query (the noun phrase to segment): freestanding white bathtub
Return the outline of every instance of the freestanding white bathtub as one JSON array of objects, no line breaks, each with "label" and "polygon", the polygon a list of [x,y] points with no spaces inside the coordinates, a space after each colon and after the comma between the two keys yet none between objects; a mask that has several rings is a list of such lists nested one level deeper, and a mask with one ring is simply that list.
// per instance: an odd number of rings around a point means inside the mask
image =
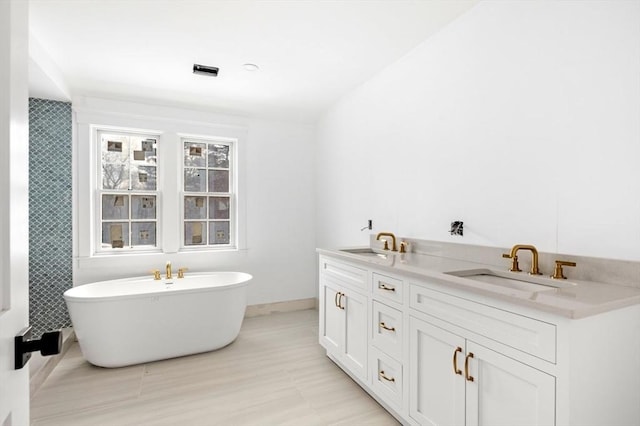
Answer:
[{"label": "freestanding white bathtub", "polygon": [[246,273],[234,272],[215,272],[203,274],[190,274],[181,279],[155,280],[151,277],[143,277],[97,282],[68,289],[64,295],[76,335],[85,358],[92,364],[103,367],[118,367],[209,351],[223,347],[235,340],[239,333],[245,313],[247,288],[252,276]]}]

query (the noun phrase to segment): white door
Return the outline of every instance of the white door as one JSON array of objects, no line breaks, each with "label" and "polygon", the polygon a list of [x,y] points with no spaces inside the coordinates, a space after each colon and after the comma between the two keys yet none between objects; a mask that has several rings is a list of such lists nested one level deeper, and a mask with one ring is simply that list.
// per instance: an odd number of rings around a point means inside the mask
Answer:
[{"label": "white door", "polygon": [[467,382],[467,426],[550,426],[555,424],[555,378],[543,372],[477,344],[467,341],[467,354],[473,353],[470,364],[469,374],[474,378],[474,382]]},{"label": "white door", "polygon": [[465,380],[464,376],[465,344],[465,339],[459,336],[412,317],[410,317],[410,378],[410,416],[422,425],[437,426],[465,426]]},{"label": "white door", "polygon": [[366,297],[352,291],[343,291],[343,295],[339,302],[345,313],[345,338],[344,343],[345,365],[353,372],[365,381],[368,374],[367,364],[368,354],[368,301]]},{"label": "white door", "polygon": [[14,370],[14,336],[28,324],[28,79],[28,2],[21,0],[2,0],[0,4],[0,94],[0,181],[0,426],[29,425],[29,376],[27,367],[20,370]]},{"label": "white door", "polygon": [[320,289],[321,293],[320,308],[320,342],[325,349],[335,355],[341,354],[343,350],[344,332],[344,313],[339,304],[339,300],[342,293],[338,288],[327,284],[323,284]]}]

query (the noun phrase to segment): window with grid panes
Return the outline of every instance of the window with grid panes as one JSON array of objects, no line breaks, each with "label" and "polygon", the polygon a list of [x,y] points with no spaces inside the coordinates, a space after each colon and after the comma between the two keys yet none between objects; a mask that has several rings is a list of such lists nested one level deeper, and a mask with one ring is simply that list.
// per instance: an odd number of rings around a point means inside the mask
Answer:
[{"label": "window with grid panes", "polygon": [[182,139],[183,147],[183,235],[182,244],[185,248],[202,246],[226,248],[235,246],[235,193],[234,170],[234,143],[229,141],[188,139]]},{"label": "window with grid panes", "polygon": [[158,248],[158,183],[157,150],[158,136],[121,131],[97,130],[100,156],[100,177],[98,196],[100,221],[98,228],[100,235],[98,251],[116,251],[145,250]]}]

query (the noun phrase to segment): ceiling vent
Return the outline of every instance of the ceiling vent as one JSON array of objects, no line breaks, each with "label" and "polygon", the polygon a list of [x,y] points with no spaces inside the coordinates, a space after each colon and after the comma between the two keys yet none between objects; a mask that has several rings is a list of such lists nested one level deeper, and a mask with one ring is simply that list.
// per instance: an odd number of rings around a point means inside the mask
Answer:
[{"label": "ceiling vent", "polygon": [[203,75],[215,77],[218,75],[219,68],[217,67],[202,65],[198,64],[194,64],[193,67],[193,73]]}]

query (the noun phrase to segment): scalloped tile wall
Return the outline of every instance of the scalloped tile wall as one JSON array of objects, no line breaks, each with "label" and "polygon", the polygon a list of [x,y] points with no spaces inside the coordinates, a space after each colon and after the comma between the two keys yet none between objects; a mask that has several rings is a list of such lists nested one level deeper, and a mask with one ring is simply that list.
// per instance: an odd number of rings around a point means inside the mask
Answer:
[{"label": "scalloped tile wall", "polygon": [[33,334],[36,339],[45,331],[70,326],[71,322],[62,296],[63,292],[72,286],[72,128],[71,103],[31,98],[29,102],[29,267],[30,305],[30,322],[33,327]]}]

